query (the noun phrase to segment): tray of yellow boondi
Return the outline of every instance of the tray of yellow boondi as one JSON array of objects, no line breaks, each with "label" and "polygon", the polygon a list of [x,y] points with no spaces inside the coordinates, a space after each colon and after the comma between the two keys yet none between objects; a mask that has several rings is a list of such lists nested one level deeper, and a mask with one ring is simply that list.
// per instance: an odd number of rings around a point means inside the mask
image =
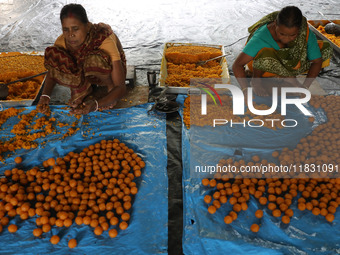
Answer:
[{"label": "tray of yellow boondi", "polygon": [[334,23],[340,25],[340,20],[330,20],[330,21],[326,20],[308,20],[309,26],[310,28],[317,36],[318,37],[329,42],[336,53],[340,54],[340,35],[331,34],[326,32],[325,30],[325,26],[332,21]]},{"label": "tray of yellow boondi", "polygon": [[[0,55],[0,83],[6,83],[37,74],[47,71],[44,66],[44,58],[43,53],[39,52],[26,53],[14,52],[2,52]],[[0,100],[0,105],[3,107],[31,106],[33,102],[36,98],[41,88],[44,81],[45,75],[41,75],[32,79],[21,82],[17,82],[13,84],[8,85],[9,90],[8,97],[4,100]]]},{"label": "tray of yellow boondi", "polygon": [[159,84],[161,87],[168,86],[168,92],[173,93],[186,94],[190,86],[190,79],[195,78],[222,78],[224,82],[229,83],[230,79],[227,62],[225,57],[216,60],[210,61],[203,65],[198,65],[198,61],[203,61],[226,54],[222,45],[199,44],[191,43],[165,43],[161,66]]}]

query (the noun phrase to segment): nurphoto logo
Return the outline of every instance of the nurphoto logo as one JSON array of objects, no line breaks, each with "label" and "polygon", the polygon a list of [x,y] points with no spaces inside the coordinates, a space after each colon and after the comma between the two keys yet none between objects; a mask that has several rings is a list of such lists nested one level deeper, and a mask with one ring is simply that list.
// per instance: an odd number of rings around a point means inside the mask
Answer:
[{"label": "nurphoto logo", "polygon": [[[281,88],[281,115],[286,116],[286,109],[288,104],[295,105],[304,115],[309,116],[313,116],[303,105],[304,103],[308,103],[311,97],[310,91],[304,88],[290,87]],[[244,95],[242,91],[238,86],[227,84],[215,84],[213,89],[213,91],[217,91],[214,89],[226,89],[230,91],[232,95],[233,105],[233,115],[245,115],[245,106],[244,104],[245,100]],[[249,110],[254,114],[259,115],[269,115],[276,111],[278,104],[278,88],[274,87],[272,93],[272,105],[270,109],[264,110],[258,110],[254,108],[253,101],[253,90],[250,86],[247,89],[247,102]],[[207,98],[206,94],[202,94],[201,97],[201,109],[202,115],[207,115]],[[287,98],[288,93],[300,93],[306,96],[303,98]],[[219,99],[220,98],[217,92],[215,92]],[[212,96],[210,92],[210,96]]]},{"label": "nurphoto logo", "polygon": [[[273,82],[273,86],[266,89],[270,90],[270,94],[266,99],[266,103],[265,107],[256,103],[253,86],[243,90],[239,86],[222,83],[221,80],[213,79],[195,80],[191,83],[191,88],[197,88],[200,94],[191,96],[191,120],[202,123],[207,123],[208,118],[210,123],[205,125],[216,127],[229,124],[231,127],[237,125],[246,126],[255,128],[265,126],[269,124],[273,127],[277,124],[283,127],[294,127],[298,125],[297,119],[287,118],[287,108],[299,111],[305,116],[310,117],[314,115],[305,107],[311,98],[311,93],[307,88],[293,86],[289,87],[277,86],[277,83]],[[239,116],[245,116],[239,121]],[[200,109],[199,113],[197,110],[198,106]],[[269,117],[266,120],[263,116]],[[229,113],[232,108],[232,114]],[[198,101],[197,97],[201,98]],[[283,84],[290,84],[281,82]]]}]

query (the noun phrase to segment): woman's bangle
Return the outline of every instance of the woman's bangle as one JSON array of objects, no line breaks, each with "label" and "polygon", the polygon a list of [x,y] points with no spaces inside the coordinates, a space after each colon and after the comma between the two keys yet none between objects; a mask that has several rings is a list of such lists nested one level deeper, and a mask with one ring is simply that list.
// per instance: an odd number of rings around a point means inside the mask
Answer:
[{"label": "woman's bangle", "polygon": [[246,87],[242,89],[242,93],[243,92],[249,87]]},{"label": "woman's bangle", "polygon": [[94,112],[98,111],[99,105],[97,100],[94,100],[96,104],[96,108]]},{"label": "woman's bangle", "polygon": [[49,95],[44,94],[40,96],[42,97],[46,97],[50,100],[51,99]]}]

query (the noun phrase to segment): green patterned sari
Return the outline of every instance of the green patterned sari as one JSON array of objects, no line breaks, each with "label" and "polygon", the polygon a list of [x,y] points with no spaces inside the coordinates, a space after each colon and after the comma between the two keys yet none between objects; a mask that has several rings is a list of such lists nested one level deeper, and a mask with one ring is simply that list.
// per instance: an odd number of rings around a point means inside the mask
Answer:
[{"label": "green patterned sari", "polygon": [[[309,70],[311,64],[307,57],[307,43],[309,32],[307,21],[305,17],[303,17],[303,21],[297,37],[295,40],[288,44],[288,47],[277,50],[273,48],[263,48],[255,57],[252,64],[253,68],[263,71],[268,74],[264,76],[274,76],[289,77],[296,76]],[[253,25],[247,29],[250,34],[247,41],[248,42],[258,28],[264,25],[275,21],[279,12],[274,12],[264,17]],[[329,60],[333,52],[329,42],[325,41],[318,41],[323,61]]]}]

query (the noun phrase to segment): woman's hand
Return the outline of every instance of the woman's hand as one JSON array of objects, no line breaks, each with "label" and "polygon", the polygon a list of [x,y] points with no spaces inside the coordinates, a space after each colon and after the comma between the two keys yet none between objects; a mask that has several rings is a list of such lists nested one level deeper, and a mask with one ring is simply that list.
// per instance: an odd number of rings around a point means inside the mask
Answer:
[{"label": "woman's hand", "polygon": [[38,112],[40,112],[44,114],[48,112],[49,112],[50,108],[49,109],[49,104],[50,100],[49,97],[45,96],[41,96],[37,105],[36,110],[37,108]]},{"label": "woman's hand", "polygon": [[72,114],[80,114],[84,115],[89,113],[90,112],[98,110],[98,102],[97,104],[96,100],[88,100],[84,102],[71,109],[70,112]]},{"label": "woman's hand", "polygon": [[42,94],[40,97],[39,101],[36,108],[38,111],[45,114],[46,113],[50,110],[49,105],[50,100],[50,96],[48,95],[51,95],[54,87],[55,87],[56,83],[52,78],[51,78],[49,73],[47,73],[44,84]]},{"label": "woman's hand", "polygon": [[77,99],[77,100],[70,102],[69,103],[69,104],[71,108],[75,108],[79,107],[82,103],[82,99]]}]

